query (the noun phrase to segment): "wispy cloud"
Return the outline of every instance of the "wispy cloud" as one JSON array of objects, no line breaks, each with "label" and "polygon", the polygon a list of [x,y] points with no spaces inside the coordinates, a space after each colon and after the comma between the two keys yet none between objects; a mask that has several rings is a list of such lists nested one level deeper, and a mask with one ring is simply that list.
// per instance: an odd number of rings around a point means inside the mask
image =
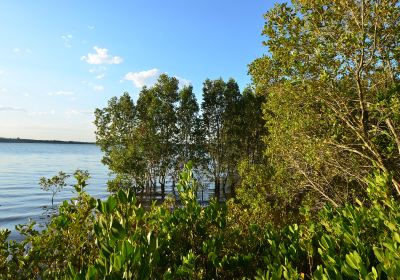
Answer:
[{"label": "wispy cloud", "polygon": [[71,91],[64,91],[60,90],[62,91],[53,92],[49,92],[48,95],[51,96],[71,96],[75,95],[75,93]]},{"label": "wispy cloud", "polygon": [[0,70],[0,76],[6,73],[5,72],[5,71],[1,69]]},{"label": "wispy cloud", "polygon": [[[152,86],[156,81],[162,72],[158,69],[157,68],[153,68],[153,69],[137,72],[130,72],[126,74],[121,82],[124,80],[128,80],[133,82],[134,86],[137,88],[141,88],[144,86]],[[180,77],[178,76],[174,76],[175,78],[179,80],[179,87],[188,86],[191,84],[191,81]]]},{"label": "wispy cloud", "polygon": [[71,41],[73,37],[73,35],[69,34],[65,35],[62,35],[61,37],[64,42],[65,47],[70,48],[72,47]]},{"label": "wispy cloud", "polygon": [[56,111],[53,109],[49,111],[45,111],[31,112],[28,114],[31,116],[52,116],[56,114]]},{"label": "wispy cloud", "polygon": [[94,30],[95,28],[95,26],[89,25],[86,27],[90,30]]},{"label": "wispy cloud", "polygon": [[8,92],[8,89],[6,88],[0,88],[0,94],[2,94],[3,92],[3,94]]},{"label": "wispy cloud", "polygon": [[131,72],[127,73],[124,77],[124,80],[132,81],[135,87],[140,88],[141,88],[146,85],[147,86],[154,84],[157,78],[160,74],[161,73],[159,69],[155,68],[152,69],[138,72]]},{"label": "wispy cloud", "polygon": [[174,76],[175,78],[179,80],[179,87],[187,86],[191,85],[191,81],[180,77],[178,76]]},{"label": "wispy cloud", "polygon": [[106,67],[104,66],[96,66],[98,67],[94,67],[90,69],[89,68],[89,72],[92,74],[94,74],[96,79],[103,79],[106,75]]},{"label": "wispy cloud", "polygon": [[104,66],[96,66],[90,69],[89,70],[90,73],[101,73],[106,71],[106,67]]},{"label": "wispy cloud", "polygon": [[93,85],[93,90],[98,91],[103,91],[104,90],[104,86],[102,85]]},{"label": "wispy cloud", "polygon": [[21,112],[25,112],[26,110],[26,109],[19,107],[8,106],[4,106],[0,105],[0,111],[6,111]]},{"label": "wispy cloud", "polygon": [[17,54],[24,53],[31,53],[31,49],[27,48],[23,48],[15,47],[12,51]]},{"label": "wispy cloud", "polygon": [[106,88],[103,85],[95,84],[91,82],[85,81],[81,81],[82,84],[86,85],[91,88],[95,91],[102,91]]},{"label": "wispy cloud", "polygon": [[69,118],[76,116],[90,116],[94,115],[94,111],[92,110],[70,110],[65,112],[65,115]]},{"label": "wispy cloud", "polygon": [[97,79],[103,79],[105,77],[105,73],[102,73],[97,75],[94,77]]},{"label": "wispy cloud", "polygon": [[108,49],[104,48],[100,48],[96,46],[95,45],[94,49],[96,53],[90,53],[86,56],[82,56],[81,59],[89,64],[97,65],[106,64],[119,64],[123,62],[122,58],[118,56],[110,56],[108,53]]}]

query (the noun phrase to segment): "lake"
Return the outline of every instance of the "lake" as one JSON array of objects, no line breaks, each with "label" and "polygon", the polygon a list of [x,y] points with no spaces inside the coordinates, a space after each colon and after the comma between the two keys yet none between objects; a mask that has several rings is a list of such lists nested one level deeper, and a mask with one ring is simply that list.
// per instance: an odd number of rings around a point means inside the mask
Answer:
[{"label": "lake", "polygon": [[[11,238],[18,237],[14,229],[15,225],[25,223],[31,218],[39,222],[43,222],[45,208],[51,206],[51,192],[46,192],[41,189],[38,183],[41,177],[51,177],[62,171],[68,174],[73,174],[76,169],[88,170],[91,176],[88,182],[87,192],[96,198],[104,199],[108,195],[106,183],[109,177],[108,175],[109,171],[101,162],[102,154],[100,150],[97,146],[90,144],[58,144],[36,143],[0,143],[0,228],[7,228],[12,230]],[[68,186],[55,196],[54,204],[58,204],[64,200],[72,198],[74,195],[72,186]],[[68,183],[72,184],[75,179],[69,179]]]}]

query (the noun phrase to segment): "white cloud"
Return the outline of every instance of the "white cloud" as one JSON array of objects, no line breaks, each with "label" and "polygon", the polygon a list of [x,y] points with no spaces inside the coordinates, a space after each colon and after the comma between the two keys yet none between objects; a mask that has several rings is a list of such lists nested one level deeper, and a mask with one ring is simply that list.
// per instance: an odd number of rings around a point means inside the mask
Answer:
[{"label": "white cloud", "polygon": [[73,110],[75,109],[67,111],[66,110],[65,115],[69,118],[76,116],[80,116],[84,115],[86,116],[90,116],[94,115],[94,114],[93,110]]},{"label": "white cloud", "polygon": [[103,91],[104,90],[104,86],[100,85],[94,85],[93,88],[95,91]]},{"label": "white cloud", "polygon": [[75,93],[70,91],[64,91],[60,90],[62,91],[52,92],[48,93],[49,96],[71,96],[75,95]]},{"label": "white cloud", "polygon": [[104,66],[96,66],[90,69],[89,70],[90,73],[101,73],[105,72],[107,68]]},{"label": "white cloud", "polygon": [[56,114],[56,112],[53,108],[52,110],[48,111],[31,112],[28,114],[31,116],[52,116]]},{"label": "white cloud", "polygon": [[6,88],[0,88],[0,94],[3,93],[7,93],[8,91],[8,89]]},{"label": "white cloud", "polygon": [[97,65],[106,64],[118,64],[122,63],[123,59],[121,57],[117,56],[110,56],[108,53],[108,49],[104,48],[100,48],[96,46],[95,45],[94,49],[96,52],[95,54],[91,53],[90,52],[87,56],[83,56],[82,55],[81,60],[85,61],[89,64]]},{"label": "white cloud", "polygon": [[[159,69],[155,68],[149,70],[137,72],[128,72],[120,82],[123,82],[123,80],[127,80],[132,81],[135,87],[137,88],[141,88],[144,86],[152,86],[156,81],[159,76],[160,76],[161,72]],[[191,84],[191,81],[177,76],[173,76],[179,80],[179,87],[188,86]]]},{"label": "white cloud", "polygon": [[6,72],[5,71],[0,69],[0,75],[2,75]]},{"label": "white cloud", "polygon": [[86,27],[90,30],[94,30],[95,28],[95,26],[89,25]]},{"label": "white cloud", "polygon": [[154,84],[157,78],[160,74],[161,73],[159,69],[155,68],[152,69],[138,72],[131,72],[127,73],[124,77],[124,80],[128,80],[133,82],[134,86],[138,88],[141,88],[146,85],[147,86]]},{"label": "white cloud", "polygon": [[27,111],[23,108],[19,107],[8,106],[4,106],[0,105],[0,112],[3,111],[9,111],[20,112],[24,112]]},{"label": "white cloud", "polygon": [[82,84],[86,85],[91,88],[95,91],[102,91],[104,90],[104,86],[102,85],[98,85],[91,82],[85,81],[81,81]]},{"label": "white cloud", "polygon": [[73,35],[69,34],[65,35],[62,35],[61,38],[63,39],[65,47],[70,48],[72,47],[71,40],[73,37]]},{"label": "white cloud", "polygon": [[94,67],[90,69],[89,70],[90,73],[95,75],[95,78],[98,79],[102,79],[106,76],[106,72],[107,68],[104,66],[97,66],[95,67]]},{"label": "white cloud", "polygon": [[27,48],[23,49],[18,47],[14,47],[12,51],[17,54],[22,53],[31,53],[31,49]]},{"label": "white cloud", "polygon": [[179,86],[180,88],[184,86],[188,86],[191,85],[191,81],[177,76],[174,76],[175,78],[179,80]]}]

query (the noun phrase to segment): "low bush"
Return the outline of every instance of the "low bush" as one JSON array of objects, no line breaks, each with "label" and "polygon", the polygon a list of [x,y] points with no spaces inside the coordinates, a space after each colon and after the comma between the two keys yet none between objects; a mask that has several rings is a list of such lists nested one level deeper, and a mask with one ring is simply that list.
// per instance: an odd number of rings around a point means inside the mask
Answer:
[{"label": "low bush", "polygon": [[291,223],[278,227],[261,220],[259,224],[254,216],[259,212],[246,207],[246,212],[231,200],[227,204],[213,201],[206,207],[199,205],[195,193],[196,184],[189,164],[181,174],[178,186],[180,203],[170,200],[160,205],[153,204],[149,209],[139,205],[133,192],[120,190],[104,201],[96,201],[84,192],[87,174],[80,172],[74,174],[78,182],[75,186],[78,196],[60,206],[59,212],[42,232],[35,231],[32,224],[19,227],[19,232],[27,237],[22,242],[8,241],[9,231],[1,231],[0,236],[0,279],[7,279],[397,279],[400,274],[400,206],[388,189],[389,176],[377,173],[369,182],[369,199],[337,208],[326,205],[314,218],[306,208],[302,209],[302,224]]}]

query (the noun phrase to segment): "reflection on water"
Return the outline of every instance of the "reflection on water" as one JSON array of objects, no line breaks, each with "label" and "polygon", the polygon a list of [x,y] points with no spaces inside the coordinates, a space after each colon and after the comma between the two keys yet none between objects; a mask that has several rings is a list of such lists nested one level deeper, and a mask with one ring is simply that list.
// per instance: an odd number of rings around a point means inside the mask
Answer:
[{"label": "reflection on water", "polygon": [[[43,224],[47,216],[51,214],[51,193],[42,191],[38,184],[40,177],[51,177],[62,171],[68,174],[73,174],[76,169],[88,170],[91,176],[89,180],[89,185],[86,189],[88,193],[97,198],[103,199],[107,197],[106,184],[108,177],[108,169],[101,162],[102,152],[94,145],[68,144],[26,143],[0,143],[0,228],[7,228],[13,231],[11,238],[16,237],[14,229],[15,225],[28,222],[28,218],[31,218],[39,223]],[[73,187],[68,186],[56,195],[54,201],[55,205],[74,196]],[[71,178],[67,182],[71,185],[75,180]]]}]

